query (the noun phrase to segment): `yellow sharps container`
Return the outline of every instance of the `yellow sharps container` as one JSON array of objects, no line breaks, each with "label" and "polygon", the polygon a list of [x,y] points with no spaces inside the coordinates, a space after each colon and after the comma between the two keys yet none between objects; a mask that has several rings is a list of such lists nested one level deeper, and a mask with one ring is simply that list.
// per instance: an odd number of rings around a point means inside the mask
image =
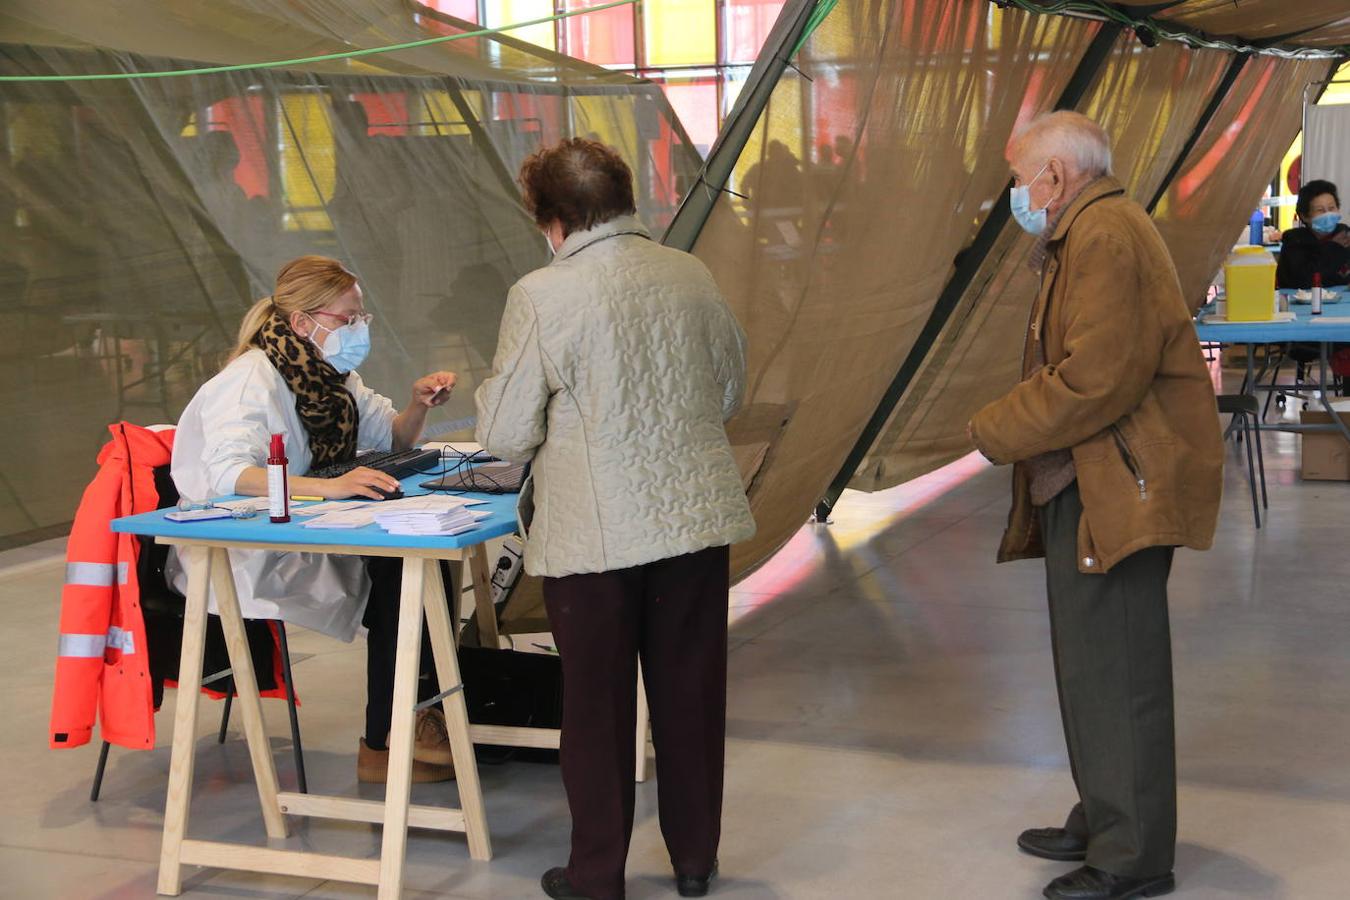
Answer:
[{"label": "yellow sharps container", "polygon": [[1274,319],[1275,303],[1275,284],[1276,262],[1274,256],[1261,246],[1242,246],[1234,249],[1225,262],[1224,268],[1227,303],[1227,318],[1231,321],[1268,321]]}]

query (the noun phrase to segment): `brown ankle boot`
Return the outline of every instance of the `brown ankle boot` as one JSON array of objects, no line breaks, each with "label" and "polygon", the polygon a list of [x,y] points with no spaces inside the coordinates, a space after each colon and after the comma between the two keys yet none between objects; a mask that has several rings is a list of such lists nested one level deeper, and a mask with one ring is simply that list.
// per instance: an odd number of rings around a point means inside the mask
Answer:
[{"label": "brown ankle boot", "polygon": [[[376,751],[370,748],[362,738],[359,745],[357,768],[358,781],[362,783],[386,783],[387,779],[389,756],[389,750]],[[454,778],[453,766],[433,764],[414,759],[412,766],[412,782],[417,783],[427,783],[448,781]]]},{"label": "brown ankle boot", "polygon": [[414,760],[440,766],[452,766],[453,762],[443,710],[432,706],[419,712],[416,721],[415,727]]}]

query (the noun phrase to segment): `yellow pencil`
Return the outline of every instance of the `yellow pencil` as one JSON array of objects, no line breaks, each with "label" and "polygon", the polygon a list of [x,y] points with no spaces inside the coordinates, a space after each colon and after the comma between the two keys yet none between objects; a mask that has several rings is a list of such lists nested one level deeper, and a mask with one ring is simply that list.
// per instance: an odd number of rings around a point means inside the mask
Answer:
[{"label": "yellow pencil", "polygon": [[296,495],[290,497],[290,500],[295,501],[322,501],[324,498],[317,496],[306,496]]}]

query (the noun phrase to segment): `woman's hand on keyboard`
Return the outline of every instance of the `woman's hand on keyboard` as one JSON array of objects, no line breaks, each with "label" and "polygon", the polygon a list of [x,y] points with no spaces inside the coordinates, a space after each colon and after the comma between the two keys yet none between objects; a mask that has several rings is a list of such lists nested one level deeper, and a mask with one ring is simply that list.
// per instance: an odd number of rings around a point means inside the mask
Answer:
[{"label": "woman's hand on keyboard", "polygon": [[324,480],[325,490],[321,493],[328,499],[346,499],[360,497],[372,499],[383,499],[385,495],[376,488],[382,489],[386,492],[393,492],[399,488],[399,481],[390,475],[368,467],[358,467],[340,476]]}]

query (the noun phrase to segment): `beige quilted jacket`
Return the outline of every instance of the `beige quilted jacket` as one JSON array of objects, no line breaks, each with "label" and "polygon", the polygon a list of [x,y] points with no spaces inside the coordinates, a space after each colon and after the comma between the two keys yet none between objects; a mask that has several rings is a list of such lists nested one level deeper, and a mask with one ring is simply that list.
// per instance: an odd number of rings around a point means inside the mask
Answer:
[{"label": "beige quilted jacket", "polygon": [[532,460],[531,481],[521,495],[522,521],[527,528],[525,567],[530,574],[552,577],[617,570],[747,539],[756,529],[723,424],[739,407],[745,386],[745,337],[704,265],[691,255],[656,244],[635,217],[625,216],[568,237],[551,264],[524,277],[508,293],[492,375],[477,391],[477,439],[492,454],[511,461]]}]

